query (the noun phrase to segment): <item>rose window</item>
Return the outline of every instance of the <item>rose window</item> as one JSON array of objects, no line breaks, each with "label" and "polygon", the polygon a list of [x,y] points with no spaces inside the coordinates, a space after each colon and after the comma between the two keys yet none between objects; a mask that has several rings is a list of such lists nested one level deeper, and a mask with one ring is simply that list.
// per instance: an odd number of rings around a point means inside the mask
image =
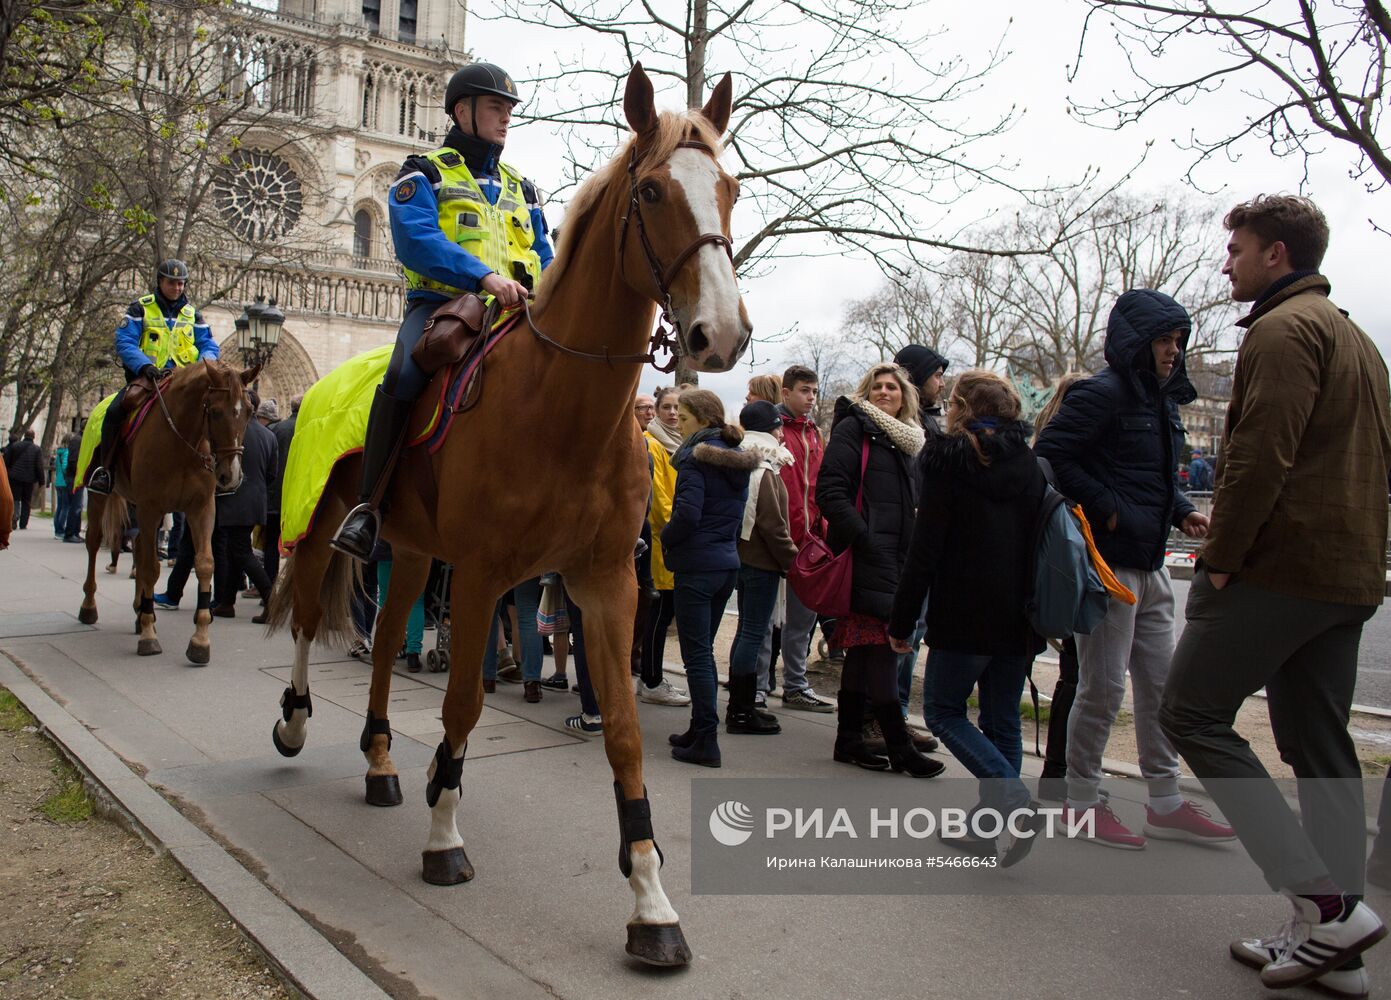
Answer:
[{"label": "rose window", "polygon": [[274,154],[263,151],[240,149],[231,153],[229,165],[224,168],[215,184],[215,196],[218,207],[236,233],[244,239],[257,242],[273,240],[289,232],[296,224],[302,213],[303,201],[300,181],[286,162]]}]

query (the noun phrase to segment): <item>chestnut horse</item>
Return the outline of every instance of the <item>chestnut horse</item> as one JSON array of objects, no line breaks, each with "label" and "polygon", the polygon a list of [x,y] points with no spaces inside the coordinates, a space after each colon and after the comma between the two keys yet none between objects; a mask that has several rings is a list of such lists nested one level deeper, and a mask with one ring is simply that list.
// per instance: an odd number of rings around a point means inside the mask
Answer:
[{"label": "chestnut horse", "polygon": [[[425,882],[448,885],[474,877],[456,822],[464,753],[483,706],[481,663],[495,603],[507,589],[547,571],[558,571],[585,618],[585,643],[594,687],[603,714],[605,749],[613,772],[620,827],[620,869],[637,897],[627,939],[627,952],[653,965],[683,965],[691,954],[659,878],[660,863],[643,779],[641,738],[629,675],[629,652],[636,601],[634,552],[650,489],[645,450],[631,410],[658,304],[673,321],[687,363],[704,370],[725,371],[735,365],[752,335],[732,266],[728,231],[738,184],[716,162],[731,110],[732,81],[724,77],[701,112],[656,113],[651,83],[638,64],[628,78],[623,110],[635,134],[615,160],[587,181],[571,203],[557,257],[543,277],[531,322],[504,338],[489,357],[482,396],[431,458],[422,447],[407,450],[389,493],[383,536],[393,547],[392,585],[377,624],[369,707],[361,745],[368,761],[367,801],[384,806],[401,802],[386,713],[393,658],[404,634],[407,609],[425,583],[431,555],[461,568],[452,578],[453,666],[443,704],[444,738],[428,771],[429,837],[422,856]],[[308,655],[312,639],[347,625],[350,576],[347,557],[330,550],[330,536],[356,498],[360,459],[337,464],[310,529],[282,570],[271,608],[272,629],[291,619],[296,659],[272,738],[282,754],[295,755],[304,745],[309,708]],[[426,395],[415,416],[423,421],[436,396]],[[432,475],[439,501],[421,495]]]},{"label": "chestnut horse", "polygon": [[129,504],[134,504],[139,533],[134,550],[137,654],[152,655],[163,652],[156,634],[153,596],[161,572],[157,545],[159,526],[166,512],[183,511],[194,542],[198,594],[194,633],[185,651],[189,662],[204,666],[210,659],[211,586],[213,569],[211,541],[215,510],[215,491],[234,490],[241,483],[242,436],[253,411],[244,389],[259,375],[260,366],[244,371],[215,360],[178,368],[158,384],[159,396],[132,438],[122,444],[112,473],[114,490],[110,496],[90,494],[87,540],[88,566],[79,620],[88,625],[97,621],[95,564],[105,532],[117,554]]}]

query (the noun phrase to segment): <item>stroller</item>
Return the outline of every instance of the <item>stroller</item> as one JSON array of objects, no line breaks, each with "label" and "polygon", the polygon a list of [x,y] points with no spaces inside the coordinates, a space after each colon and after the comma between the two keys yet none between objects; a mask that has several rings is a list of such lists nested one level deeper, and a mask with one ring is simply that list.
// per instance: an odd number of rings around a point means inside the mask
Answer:
[{"label": "stroller", "polygon": [[430,577],[427,583],[425,609],[427,624],[435,629],[435,648],[426,651],[424,660],[428,672],[445,672],[449,671],[452,633],[450,617],[450,589],[452,578],[452,565],[436,561],[432,565]]}]

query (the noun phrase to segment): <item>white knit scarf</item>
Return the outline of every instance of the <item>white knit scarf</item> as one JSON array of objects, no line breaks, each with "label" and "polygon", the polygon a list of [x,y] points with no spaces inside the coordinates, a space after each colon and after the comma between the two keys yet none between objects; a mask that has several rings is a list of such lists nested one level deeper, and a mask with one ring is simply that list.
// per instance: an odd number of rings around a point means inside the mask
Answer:
[{"label": "white knit scarf", "polygon": [[683,440],[679,429],[670,428],[659,419],[654,417],[648,424],[646,429],[668,452],[669,456],[673,455],[680,446]]},{"label": "white knit scarf", "polygon": [[858,400],[853,404],[858,412],[867,417],[887,435],[894,445],[911,457],[916,455],[922,449],[926,435],[921,427],[909,424],[890,416],[868,401]]},{"label": "white knit scarf", "polygon": [[751,473],[740,535],[741,541],[751,538],[756,518],[756,508],[762,476],[769,470],[776,474],[782,467],[792,464],[795,460],[791,453],[769,432],[746,431],[739,449],[755,454],[760,460],[760,464]]}]

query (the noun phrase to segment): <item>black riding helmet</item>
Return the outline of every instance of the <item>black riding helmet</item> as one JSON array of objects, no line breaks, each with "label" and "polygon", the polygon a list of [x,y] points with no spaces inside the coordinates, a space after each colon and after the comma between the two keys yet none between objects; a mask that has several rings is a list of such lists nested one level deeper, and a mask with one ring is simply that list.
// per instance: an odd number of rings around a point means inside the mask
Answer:
[{"label": "black riding helmet", "polygon": [[475,62],[458,69],[451,77],[446,89],[444,108],[453,122],[455,105],[461,100],[471,97],[474,101],[473,108],[476,114],[476,99],[480,96],[490,95],[500,97],[511,102],[515,106],[521,99],[515,84],[509,74],[497,65],[484,62]]},{"label": "black riding helmet", "polygon": [[188,281],[190,272],[185,262],[178,259],[167,259],[159,264],[157,270],[157,278],[167,278],[173,280],[179,280]]}]

